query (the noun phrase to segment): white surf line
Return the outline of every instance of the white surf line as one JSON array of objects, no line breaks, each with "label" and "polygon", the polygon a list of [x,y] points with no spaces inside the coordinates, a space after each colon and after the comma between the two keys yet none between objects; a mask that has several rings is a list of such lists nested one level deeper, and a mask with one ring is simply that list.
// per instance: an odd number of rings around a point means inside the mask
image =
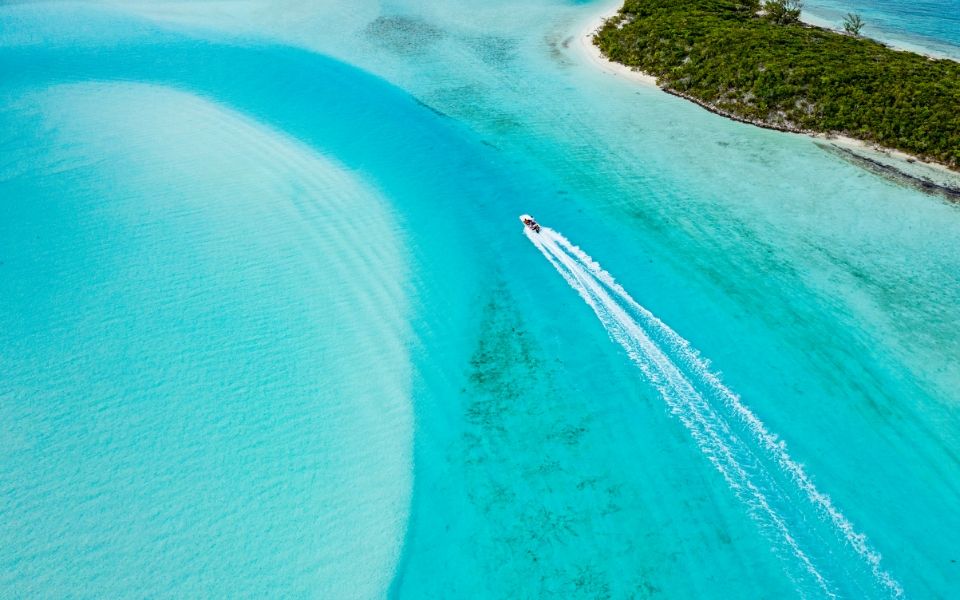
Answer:
[{"label": "white surf line", "polygon": [[[760,447],[784,470],[812,504],[826,515],[845,540],[868,565],[877,581],[897,598],[903,594],[902,586],[880,565],[881,555],[869,546],[865,535],[856,531],[853,525],[833,504],[829,497],[817,489],[801,465],[788,454],[785,443],[777,438],[710,369],[708,364],[688,342],[630,296],[598,263],[560,234],[545,227],[539,236],[525,230],[528,237],[589,304],[614,339],[628,350],[628,354],[654,383],[669,405],[672,400],[663,385],[638,353],[653,351],[649,356],[668,371],[676,370],[676,375],[665,373],[674,391],[694,390],[694,398],[687,392],[683,394],[691,402],[688,408],[697,409],[692,418],[704,419],[704,407],[712,413],[709,403],[649,336],[648,330],[662,338],[709,394],[721,400],[747,427],[760,443]],[[827,584],[796,544],[782,520],[769,505],[760,490],[750,490],[755,502],[768,517],[790,547],[823,586]],[[701,434],[696,434],[691,424],[681,419],[703,448],[704,435],[722,448],[729,448],[723,440],[730,440],[730,433],[721,416],[714,414],[713,418],[720,421],[721,433],[701,422]],[[720,459],[706,447],[702,449],[736,490],[737,485],[719,464]],[[621,309],[609,294],[613,295],[640,317],[642,325]],[[741,468],[735,475],[746,477],[747,488],[753,483]],[[630,340],[615,332],[622,327]],[[598,289],[609,291],[596,296]],[[728,460],[738,461],[731,456],[723,456]],[[634,348],[632,342],[639,343],[640,348]]]}]

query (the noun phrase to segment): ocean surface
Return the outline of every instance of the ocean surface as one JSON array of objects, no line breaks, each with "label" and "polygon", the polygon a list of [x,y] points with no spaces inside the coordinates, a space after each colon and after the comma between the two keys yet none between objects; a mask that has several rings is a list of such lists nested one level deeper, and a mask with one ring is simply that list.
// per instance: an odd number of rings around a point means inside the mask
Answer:
[{"label": "ocean surface", "polygon": [[860,14],[864,21],[863,35],[876,38],[898,47],[960,60],[960,0],[812,0],[805,3],[805,9],[814,22],[841,30],[845,15],[852,13]]},{"label": "ocean surface", "polygon": [[[829,598],[952,597],[960,585],[960,207],[861,170],[809,139],[732,123],[679,99],[595,68],[578,45],[589,24],[613,3],[558,0],[299,2],[146,0],[133,2],[7,2],[0,14],[0,598],[379,598]],[[861,2],[869,33],[945,53],[959,46],[956,2]],[[545,227],[540,236],[523,231],[517,215],[531,212]],[[824,0],[809,9],[822,18],[851,9]]]}]

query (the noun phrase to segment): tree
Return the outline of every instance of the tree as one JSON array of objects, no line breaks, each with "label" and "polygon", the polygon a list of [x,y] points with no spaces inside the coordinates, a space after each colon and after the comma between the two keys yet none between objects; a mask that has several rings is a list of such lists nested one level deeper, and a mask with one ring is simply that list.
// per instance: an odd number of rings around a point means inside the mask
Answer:
[{"label": "tree", "polygon": [[861,30],[864,25],[864,23],[860,15],[856,13],[849,13],[844,17],[843,28],[848,34],[859,37]]},{"label": "tree", "polygon": [[803,4],[802,0],[768,0],[763,7],[769,19],[776,23],[784,25],[799,22]]}]

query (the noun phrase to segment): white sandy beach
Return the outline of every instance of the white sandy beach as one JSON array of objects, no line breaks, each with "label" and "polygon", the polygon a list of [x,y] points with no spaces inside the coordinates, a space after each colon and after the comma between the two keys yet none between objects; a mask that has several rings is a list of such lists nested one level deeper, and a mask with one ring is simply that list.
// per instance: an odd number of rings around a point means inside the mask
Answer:
[{"label": "white sandy beach", "polygon": [[649,86],[658,87],[656,77],[646,73],[607,59],[596,45],[592,41],[595,33],[603,24],[605,20],[617,14],[622,3],[618,1],[605,4],[578,32],[576,46],[587,61],[603,71],[618,77],[622,77]]}]

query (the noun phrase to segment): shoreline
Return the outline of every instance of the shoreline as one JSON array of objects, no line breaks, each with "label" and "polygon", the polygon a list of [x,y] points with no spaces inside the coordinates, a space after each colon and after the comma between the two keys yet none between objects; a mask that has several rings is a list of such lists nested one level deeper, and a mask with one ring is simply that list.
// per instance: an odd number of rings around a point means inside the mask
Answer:
[{"label": "shoreline", "polygon": [[[956,55],[917,43],[912,43],[905,39],[894,37],[874,37],[870,35],[865,36],[895,50],[919,54],[935,60],[947,60],[960,61],[960,55]],[[842,28],[837,26],[836,22],[832,21],[822,13],[818,13],[815,9],[804,9],[800,17],[800,21],[807,25],[836,32],[842,34]]]},{"label": "shoreline", "polygon": [[586,59],[601,71],[658,89],[663,89],[657,82],[657,78],[649,74],[608,59],[593,42],[593,38],[597,30],[603,25],[605,21],[619,12],[622,2],[618,0],[602,7],[576,34],[577,44]]},{"label": "shoreline", "polygon": [[[844,135],[780,126],[735,115],[699,99],[659,85],[657,77],[647,73],[608,59],[593,42],[594,35],[606,20],[616,15],[622,5],[622,1],[618,0],[602,7],[576,34],[578,46],[587,62],[604,72],[649,87],[654,87],[669,94],[691,102],[712,113],[737,122],[786,133],[803,135],[831,146],[837,155],[882,176],[887,176],[925,191],[938,193],[955,202],[960,201],[960,173],[954,171],[945,165],[923,159],[899,150],[888,148]],[[820,25],[807,24],[814,28]]]}]

